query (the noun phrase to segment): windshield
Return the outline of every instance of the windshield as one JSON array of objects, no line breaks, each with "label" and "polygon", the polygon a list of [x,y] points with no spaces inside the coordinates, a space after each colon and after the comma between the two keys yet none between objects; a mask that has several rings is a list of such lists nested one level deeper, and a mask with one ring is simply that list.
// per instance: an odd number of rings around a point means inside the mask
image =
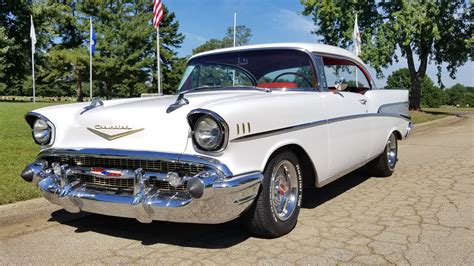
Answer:
[{"label": "windshield", "polygon": [[287,88],[297,89],[312,88],[317,84],[310,57],[305,53],[297,50],[281,49],[273,49],[271,50],[261,50],[230,52],[205,56],[201,56],[191,60],[188,64],[179,87],[179,91],[181,92],[197,88],[205,88],[226,89],[238,87],[243,88],[254,87],[274,89]]}]

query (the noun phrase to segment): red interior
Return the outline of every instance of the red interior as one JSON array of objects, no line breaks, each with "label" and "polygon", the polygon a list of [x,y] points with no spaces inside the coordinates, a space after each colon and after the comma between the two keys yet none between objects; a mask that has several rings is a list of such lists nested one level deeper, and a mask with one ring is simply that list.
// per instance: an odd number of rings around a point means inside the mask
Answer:
[{"label": "red interior", "polygon": [[264,88],[297,88],[297,84],[292,82],[273,82],[269,83],[261,83],[257,84],[257,87]]}]

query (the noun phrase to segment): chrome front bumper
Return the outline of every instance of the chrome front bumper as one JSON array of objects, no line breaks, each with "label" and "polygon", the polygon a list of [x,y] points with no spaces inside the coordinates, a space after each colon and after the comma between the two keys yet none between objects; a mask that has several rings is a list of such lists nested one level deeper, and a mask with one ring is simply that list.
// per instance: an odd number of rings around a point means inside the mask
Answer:
[{"label": "chrome front bumper", "polygon": [[[188,179],[186,192],[175,193],[154,188],[148,183],[150,176],[142,169],[136,169],[133,178],[133,192],[128,193],[117,193],[95,187],[91,187],[77,180],[71,179],[69,175],[74,168],[66,166],[61,167],[61,171],[55,171],[39,156],[38,161],[26,167],[21,176],[29,182],[36,183],[42,192],[44,197],[52,203],[62,206],[66,210],[73,213],[83,211],[121,217],[135,218],[141,222],[148,223],[154,220],[194,223],[207,223],[212,224],[225,222],[239,217],[252,203],[258,193],[263,176],[259,171],[236,176],[223,176],[222,172],[211,170],[207,171]],[[198,163],[202,163],[203,158],[199,157]],[[188,162],[193,158],[187,156]],[[222,169],[223,164],[218,164]],[[212,163],[218,163],[214,159]]]}]

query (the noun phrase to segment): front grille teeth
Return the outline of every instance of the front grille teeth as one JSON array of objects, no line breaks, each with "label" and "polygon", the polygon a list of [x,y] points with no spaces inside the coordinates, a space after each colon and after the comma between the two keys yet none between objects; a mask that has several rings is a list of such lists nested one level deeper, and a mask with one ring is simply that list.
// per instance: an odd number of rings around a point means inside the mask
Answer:
[{"label": "front grille teeth", "polygon": [[[75,174],[73,177],[77,178],[87,185],[89,186],[114,189],[133,190],[134,181],[133,179],[115,178],[103,177],[99,177],[91,175],[83,174]],[[160,190],[172,192],[186,192],[187,182],[180,186],[176,187],[170,186],[169,182],[155,179],[151,179],[149,182],[152,187]]]},{"label": "front grille teeth", "polygon": [[62,164],[67,164],[71,166],[97,167],[121,169],[127,169],[134,170],[140,168],[144,169],[146,171],[151,171],[165,173],[173,171],[174,172],[181,172],[189,176],[193,176],[206,169],[203,165],[198,165],[180,162],[157,160],[147,160],[124,158],[109,158],[85,156],[66,156],[59,156],[45,157],[44,159],[51,163],[56,161]]},{"label": "front grille teeth", "polygon": [[[54,162],[58,162],[61,164],[66,164],[72,167],[93,167],[111,169],[135,170],[141,167],[145,172],[148,171],[162,173],[173,172],[177,172],[181,175],[193,176],[205,170],[205,167],[201,165],[196,165],[178,162],[155,160],[146,160],[123,158],[110,158],[81,156],[53,156],[44,158],[50,165]],[[102,189],[115,191],[120,190],[129,193],[133,193],[134,182],[134,178],[124,178],[104,177],[82,173],[74,173],[72,177],[78,179],[87,186]],[[166,181],[160,180],[152,178],[148,181],[151,187],[163,192],[186,192],[187,182],[177,187],[173,187]]]}]

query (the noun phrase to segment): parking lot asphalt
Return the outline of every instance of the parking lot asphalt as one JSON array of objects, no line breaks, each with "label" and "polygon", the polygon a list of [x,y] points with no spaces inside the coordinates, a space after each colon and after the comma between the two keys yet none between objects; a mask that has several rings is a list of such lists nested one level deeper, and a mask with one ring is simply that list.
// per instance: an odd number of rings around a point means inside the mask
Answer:
[{"label": "parking lot asphalt", "polygon": [[[468,114],[463,117],[416,129],[410,138],[399,143],[399,161],[393,176],[386,178],[371,177],[362,169],[348,175],[322,188],[304,191],[305,198],[297,226],[289,235],[276,239],[261,239],[250,236],[238,222],[215,225],[182,224],[162,222],[143,224],[131,219],[82,214],[69,214],[57,207],[50,206],[38,211],[27,202],[0,208],[0,216],[8,217],[8,212],[13,210],[25,214],[13,222],[6,222],[0,217],[0,264],[92,264],[96,263],[115,264],[121,263],[166,264],[279,264],[383,264],[452,265],[457,264],[474,265],[474,115]],[[35,204],[49,204],[42,200],[34,200]]]}]

